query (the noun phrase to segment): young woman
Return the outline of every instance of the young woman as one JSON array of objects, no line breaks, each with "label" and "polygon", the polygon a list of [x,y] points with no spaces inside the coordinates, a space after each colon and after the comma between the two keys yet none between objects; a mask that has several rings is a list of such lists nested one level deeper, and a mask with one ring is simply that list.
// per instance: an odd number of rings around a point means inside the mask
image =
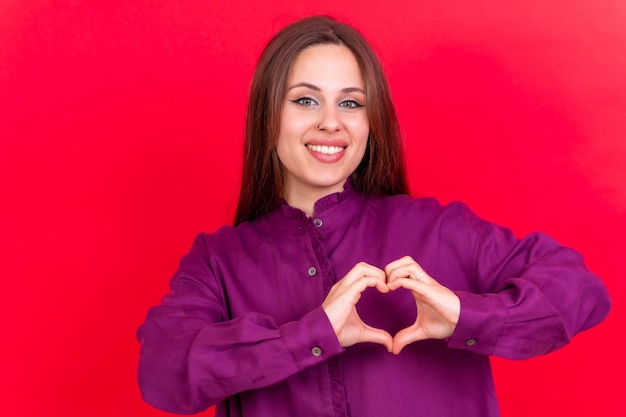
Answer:
[{"label": "young woman", "polygon": [[522,359],[550,352],[568,343],[573,335],[600,322],[610,310],[610,301],[603,283],[586,269],[580,255],[539,232],[518,240],[509,230],[481,220],[460,202],[441,207],[434,199],[408,197],[398,126],[386,79],[377,58],[361,35],[351,27],[326,17],[312,17],[287,26],[271,40],[260,58],[251,89],[247,119],[243,180],[235,223],[212,234],[200,234],[171,281],[171,291],[159,306],[152,308],[138,334],[141,346],[139,382],[145,400],[156,407],[179,414],[198,413],[217,403],[216,416],[356,416],[439,416],[487,417],[499,415],[488,356]]}]

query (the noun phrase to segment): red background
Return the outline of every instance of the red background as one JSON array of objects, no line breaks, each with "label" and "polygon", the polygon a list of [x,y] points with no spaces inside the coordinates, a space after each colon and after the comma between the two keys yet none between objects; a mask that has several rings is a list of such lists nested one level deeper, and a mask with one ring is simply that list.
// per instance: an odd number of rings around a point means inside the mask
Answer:
[{"label": "red background", "polygon": [[624,329],[626,200],[626,5],[623,0],[425,1],[367,0],[345,6],[323,1],[301,6],[280,0],[243,1],[173,0],[86,1],[0,0],[0,195],[1,271],[0,414],[4,416],[165,416],[141,402],[135,379],[138,345],[133,335],[148,309],[166,292],[168,279],[198,231],[210,231],[231,220],[236,205],[245,104],[250,77],[261,48],[273,33],[296,18],[315,13],[330,13],[360,27],[380,54],[387,70],[406,140],[413,193],[437,196],[441,201],[464,200],[482,217],[510,226],[520,234],[540,229],[584,253],[589,266],[604,278],[615,304],[609,319],[557,353],[523,362],[493,360],[503,416],[624,415],[622,334]]}]

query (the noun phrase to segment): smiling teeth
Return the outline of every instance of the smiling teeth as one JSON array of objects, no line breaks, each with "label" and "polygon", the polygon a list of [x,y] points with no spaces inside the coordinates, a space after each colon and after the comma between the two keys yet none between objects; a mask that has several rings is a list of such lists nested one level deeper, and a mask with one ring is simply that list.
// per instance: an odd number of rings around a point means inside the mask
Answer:
[{"label": "smiling teeth", "polygon": [[330,146],[310,145],[306,145],[308,149],[324,154],[331,155],[336,154],[344,150],[344,147]]}]

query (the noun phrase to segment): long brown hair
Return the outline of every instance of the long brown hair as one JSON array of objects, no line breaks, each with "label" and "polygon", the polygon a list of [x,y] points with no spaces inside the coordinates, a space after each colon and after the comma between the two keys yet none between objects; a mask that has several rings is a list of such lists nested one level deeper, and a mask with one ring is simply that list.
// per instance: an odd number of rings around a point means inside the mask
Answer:
[{"label": "long brown hair", "polygon": [[247,111],[242,182],[234,224],[252,220],[274,209],[280,204],[283,188],[283,179],[281,165],[276,150],[280,127],[280,118],[287,80],[293,61],[302,50],[313,45],[326,44],[344,45],[352,51],[358,63],[365,83],[367,110],[370,129],[367,148],[363,159],[351,177],[351,186],[360,192],[384,195],[407,193],[407,185],[401,137],[396,115],[385,74],[377,57],[363,36],[353,27],[327,16],[315,16],[300,20],[286,27],[273,37],[262,53],[253,76]]}]

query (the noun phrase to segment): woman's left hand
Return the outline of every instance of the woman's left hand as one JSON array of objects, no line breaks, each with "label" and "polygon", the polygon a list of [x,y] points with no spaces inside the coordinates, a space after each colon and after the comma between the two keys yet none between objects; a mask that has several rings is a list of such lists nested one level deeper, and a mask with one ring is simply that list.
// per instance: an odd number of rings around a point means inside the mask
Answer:
[{"label": "woman's left hand", "polygon": [[385,268],[385,273],[387,277],[387,285],[391,291],[403,288],[411,291],[415,299],[417,307],[417,316],[414,324],[398,332],[393,339],[392,353],[397,354],[407,345],[416,341],[428,339],[444,339],[451,336],[458,322],[460,314],[460,301],[457,295],[449,289],[440,284],[425,272],[409,255],[388,264]]}]

